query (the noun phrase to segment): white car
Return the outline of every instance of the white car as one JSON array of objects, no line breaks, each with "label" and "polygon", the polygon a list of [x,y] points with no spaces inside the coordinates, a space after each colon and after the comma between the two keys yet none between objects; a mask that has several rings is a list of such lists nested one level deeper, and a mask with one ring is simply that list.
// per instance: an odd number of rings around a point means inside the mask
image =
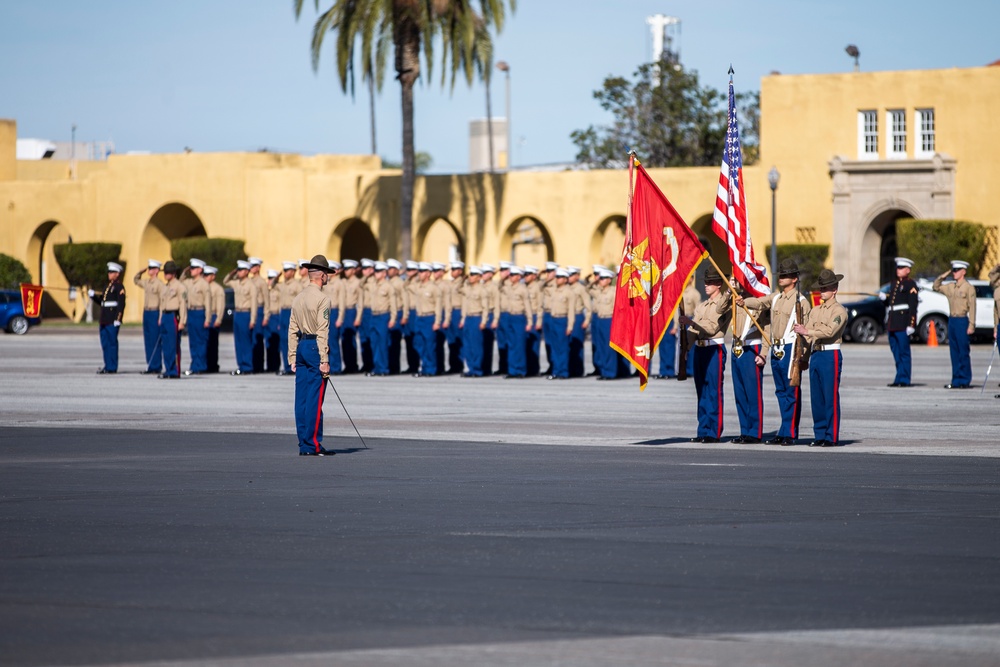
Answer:
[{"label": "white car", "polygon": [[[920,290],[917,317],[917,334],[922,342],[926,343],[928,339],[930,322],[934,321],[939,344],[947,343],[947,328],[950,310],[945,295],[932,290],[933,282],[920,278],[917,283]],[[993,340],[993,313],[994,307],[993,290],[987,281],[969,278],[968,282],[976,289],[976,335]],[[945,284],[955,282],[948,279]],[[888,290],[886,285],[882,290]]]}]

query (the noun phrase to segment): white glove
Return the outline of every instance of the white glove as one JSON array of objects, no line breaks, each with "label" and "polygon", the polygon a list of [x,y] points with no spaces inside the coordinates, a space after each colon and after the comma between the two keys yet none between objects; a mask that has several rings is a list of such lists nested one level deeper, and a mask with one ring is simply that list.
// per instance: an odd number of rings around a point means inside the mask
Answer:
[{"label": "white glove", "polygon": [[906,327],[906,332],[908,336],[912,336],[915,332],[916,331],[914,327]]},{"label": "white glove", "polygon": [[121,322],[116,320],[116,321],[113,323],[115,327],[119,327],[121,326]]},{"label": "white glove", "polygon": [[93,289],[89,289],[88,291],[88,295],[89,297],[93,297],[95,295],[95,291]]},{"label": "white glove", "polygon": [[886,301],[887,299],[887,293],[883,292],[880,291],[878,295],[879,299],[882,301]]}]

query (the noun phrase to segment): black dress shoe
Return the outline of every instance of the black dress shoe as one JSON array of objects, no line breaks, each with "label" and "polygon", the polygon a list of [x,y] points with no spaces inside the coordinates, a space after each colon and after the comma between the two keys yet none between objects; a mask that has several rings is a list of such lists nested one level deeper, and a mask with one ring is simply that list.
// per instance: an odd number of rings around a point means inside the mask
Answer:
[{"label": "black dress shoe", "polygon": [[157,379],[179,379],[179,375],[171,375],[159,374]]},{"label": "black dress shoe", "polygon": [[965,389],[970,388],[970,385],[958,385],[948,384],[943,386],[946,389]]},{"label": "black dress shoe", "polygon": [[719,438],[711,437],[703,437],[705,438],[701,438],[701,442],[707,444],[712,444],[719,443],[720,439]]},{"label": "black dress shoe", "polygon": [[162,369],[154,370],[152,370],[148,369],[143,371],[139,374],[146,375],[158,375],[162,373]]},{"label": "black dress shoe", "polygon": [[703,443],[705,439],[701,437],[701,436],[697,436],[690,439],[690,442],[695,443]]},{"label": "black dress shoe", "polygon": [[742,444],[758,444],[761,442],[760,438],[749,436],[742,436]]},{"label": "black dress shoe", "polygon": [[776,435],[772,438],[768,440],[764,441],[764,444],[771,445],[783,445],[787,439],[785,437]]},{"label": "black dress shoe", "polygon": [[742,435],[740,435],[730,440],[731,443],[736,444],[743,444],[747,442],[746,438]]},{"label": "black dress shoe", "polygon": [[300,450],[299,455],[302,456],[331,456],[335,455],[335,452],[331,450],[327,450],[321,447],[318,451],[304,451]]},{"label": "black dress shoe", "polygon": [[824,447],[829,446],[828,441],[821,439],[815,440],[809,443],[809,447]]},{"label": "black dress shoe", "polygon": [[103,368],[98,371],[97,370],[97,374],[116,374],[116,371],[108,370]]},{"label": "black dress shoe", "polygon": [[822,446],[825,447],[835,447],[839,446],[839,443],[837,443],[830,441],[824,441]]},{"label": "black dress shoe", "polygon": [[780,446],[794,446],[796,443],[794,439],[790,438],[784,438],[782,443],[780,443]]}]

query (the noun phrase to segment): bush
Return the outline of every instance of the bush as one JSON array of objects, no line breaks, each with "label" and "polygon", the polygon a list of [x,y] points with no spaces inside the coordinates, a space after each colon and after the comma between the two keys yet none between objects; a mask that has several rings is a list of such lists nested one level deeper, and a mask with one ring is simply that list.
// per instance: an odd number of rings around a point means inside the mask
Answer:
[{"label": "bush", "polygon": [[56,259],[62,271],[70,285],[82,287],[86,286],[93,287],[102,286],[107,283],[107,263],[112,261],[122,265],[123,269],[122,273],[123,277],[127,270],[126,263],[119,258],[121,250],[121,244],[95,242],[97,243],[77,243],[57,244],[53,248]]},{"label": "bush", "polygon": [[961,260],[969,262],[970,267],[967,273],[970,278],[979,275],[985,261],[987,249],[987,228],[982,224],[964,221],[900,219],[896,223],[896,238],[899,255],[914,260],[913,274],[926,277],[935,277],[949,270],[951,260]]},{"label": "bush", "polygon": [[245,241],[241,240],[221,238],[194,237],[175,240],[171,242],[171,258],[181,269],[188,266],[191,258],[198,258],[219,269],[220,277],[236,267],[237,260],[246,258],[244,247]]},{"label": "bush", "polygon": [[17,289],[21,283],[32,283],[32,278],[30,273],[27,269],[19,260],[4,254],[0,254],[0,288],[7,289]]},{"label": "bush", "polygon": [[[803,289],[808,290],[818,277],[824,267],[829,251],[829,246],[825,244],[778,244],[777,249],[778,263],[788,258],[794,259],[798,265],[800,272],[800,284]],[[770,261],[770,244],[765,249],[765,258],[757,257],[758,262],[763,258],[768,265]],[[776,281],[772,281],[772,289],[777,287]]]}]

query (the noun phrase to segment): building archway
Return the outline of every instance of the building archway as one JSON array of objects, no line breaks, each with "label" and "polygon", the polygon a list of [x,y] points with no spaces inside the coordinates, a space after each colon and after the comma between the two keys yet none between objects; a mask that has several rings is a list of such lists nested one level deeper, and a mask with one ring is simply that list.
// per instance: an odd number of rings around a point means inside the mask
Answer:
[{"label": "building archway", "polygon": [[[895,276],[895,257],[899,255],[896,237],[896,223],[899,219],[917,217],[917,213],[906,203],[895,201],[878,207],[876,211],[870,212],[869,222],[865,228],[860,245],[857,266],[860,273],[859,278],[869,284],[870,291],[874,291],[883,284],[892,280]],[[872,284],[877,279],[877,284]]]},{"label": "building archway", "polygon": [[416,258],[420,261],[465,261],[466,250],[464,241],[461,234],[455,225],[445,218],[438,217],[427,220],[418,228],[416,238]]},{"label": "building archway", "polygon": [[507,228],[501,238],[500,247],[500,257],[505,258],[509,257],[512,262],[518,265],[533,265],[540,268],[548,261],[554,261],[555,255],[551,234],[542,222],[532,216],[523,216],[514,220]]},{"label": "building archway", "polygon": [[378,241],[368,224],[359,218],[349,218],[338,224],[332,232],[328,245],[327,258],[338,258],[341,262],[345,259],[359,260],[363,258],[367,258],[375,260],[380,258],[380,253]]},{"label": "building archway", "polygon": [[611,215],[604,219],[595,230],[591,240],[590,256],[591,263],[603,265],[613,269],[621,264],[624,245],[627,220],[625,215]]},{"label": "building archway", "polygon": [[140,256],[138,260],[144,266],[147,259],[154,259],[163,262],[171,258],[171,241],[183,238],[208,236],[206,230],[199,216],[185,204],[174,202],[161,206],[150,218],[143,231],[140,242]]},{"label": "building archway", "polygon": [[37,227],[29,241],[27,253],[28,261],[28,269],[36,283],[47,288],[43,293],[41,308],[42,317],[69,317],[72,313],[72,308],[69,290],[70,286],[56,260],[53,249],[56,244],[72,243],[72,238],[66,226],[54,220],[48,220]]}]

